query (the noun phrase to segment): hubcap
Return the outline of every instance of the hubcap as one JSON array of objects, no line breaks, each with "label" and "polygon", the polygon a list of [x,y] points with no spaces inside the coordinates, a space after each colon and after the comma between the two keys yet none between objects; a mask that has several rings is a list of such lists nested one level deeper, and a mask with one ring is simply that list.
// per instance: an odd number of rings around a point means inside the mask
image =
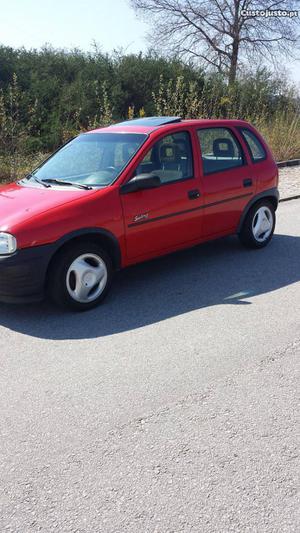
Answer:
[{"label": "hubcap", "polygon": [[272,231],[273,225],[273,215],[270,209],[266,206],[263,206],[258,209],[253,218],[252,227],[252,231],[255,238],[258,242],[264,242],[270,235]]},{"label": "hubcap", "polygon": [[70,266],[67,273],[66,282],[68,292],[71,297],[78,302],[83,303],[88,303],[93,301],[99,297],[105,288],[107,281],[107,270],[105,262],[97,254],[86,253],[75,259]]}]

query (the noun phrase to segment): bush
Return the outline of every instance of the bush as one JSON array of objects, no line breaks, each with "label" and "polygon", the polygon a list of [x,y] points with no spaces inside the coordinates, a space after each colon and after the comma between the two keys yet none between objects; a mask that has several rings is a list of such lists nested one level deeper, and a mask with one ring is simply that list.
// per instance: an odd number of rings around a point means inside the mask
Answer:
[{"label": "bush", "polygon": [[278,111],[272,118],[271,120],[257,120],[257,127],[265,138],[272,150],[275,158],[278,161],[300,158],[300,117],[292,112],[290,111]]},{"label": "bush", "polygon": [[47,47],[39,51],[21,49],[17,51],[0,45],[0,180],[12,180],[27,172],[43,154],[51,152],[69,138],[80,132],[127,118],[149,115],[178,115],[184,118],[242,118],[254,123],[267,139],[277,159],[300,158],[299,95],[284,79],[278,79],[265,70],[260,70],[254,75],[244,75],[229,88],[223,76],[204,74],[203,70],[183,63],[174,58],[166,59],[151,53],[144,55],[103,54],[96,47],[93,53],[85,53],[78,50],[71,51],[57,50]]}]

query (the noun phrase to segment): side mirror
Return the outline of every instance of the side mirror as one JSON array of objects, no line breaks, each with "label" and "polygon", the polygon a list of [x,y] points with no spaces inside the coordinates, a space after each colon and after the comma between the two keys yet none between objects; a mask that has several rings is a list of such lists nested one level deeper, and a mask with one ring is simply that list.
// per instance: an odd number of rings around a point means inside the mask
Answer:
[{"label": "side mirror", "polygon": [[156,188],[161,185],[161,181],[159,177],[152,174],[145,174],[147,173],[136,176],[126,183],[121,186],[120,190],[121,194],[125,194],[135,192],[140,190]]}]

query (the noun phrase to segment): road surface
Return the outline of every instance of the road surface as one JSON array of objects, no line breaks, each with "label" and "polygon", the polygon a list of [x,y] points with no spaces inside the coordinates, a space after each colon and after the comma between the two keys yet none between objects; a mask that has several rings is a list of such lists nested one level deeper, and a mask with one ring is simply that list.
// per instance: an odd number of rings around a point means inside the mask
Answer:
[{"label": "road surface", "polygon": [[246,251],[234,236],[131,268],[118,274],[112,293],[102,307],[84,314],[65,314],[46,304],[18,307],[0,306],[0,532],[128,533],[294,532],[300,529],[298,488],[299,484],[300,252],[300,200],[280,204],[276,234],[270,246],[261,251]]}]

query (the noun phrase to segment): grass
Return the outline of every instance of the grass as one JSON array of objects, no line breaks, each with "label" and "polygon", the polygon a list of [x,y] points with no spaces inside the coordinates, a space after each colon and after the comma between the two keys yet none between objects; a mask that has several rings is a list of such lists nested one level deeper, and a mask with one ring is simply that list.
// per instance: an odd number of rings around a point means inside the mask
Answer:
[{"label": "grass", "polygon": [[24,155],[20,154],[16,154],[13,158],[6,156],[0,156],[0,183],[8,183],[24,177],[40,164],[49,154],[39,152],[37,153]]},{"label": "grass", "polygon": [[264,137],[272,150],[276,161],[280,161],[300,158],[300,118],[290,113],[281,112],[276,114],[274,120],[269,122],[265,121],[257,121],[256,125],[258,129]]}]

